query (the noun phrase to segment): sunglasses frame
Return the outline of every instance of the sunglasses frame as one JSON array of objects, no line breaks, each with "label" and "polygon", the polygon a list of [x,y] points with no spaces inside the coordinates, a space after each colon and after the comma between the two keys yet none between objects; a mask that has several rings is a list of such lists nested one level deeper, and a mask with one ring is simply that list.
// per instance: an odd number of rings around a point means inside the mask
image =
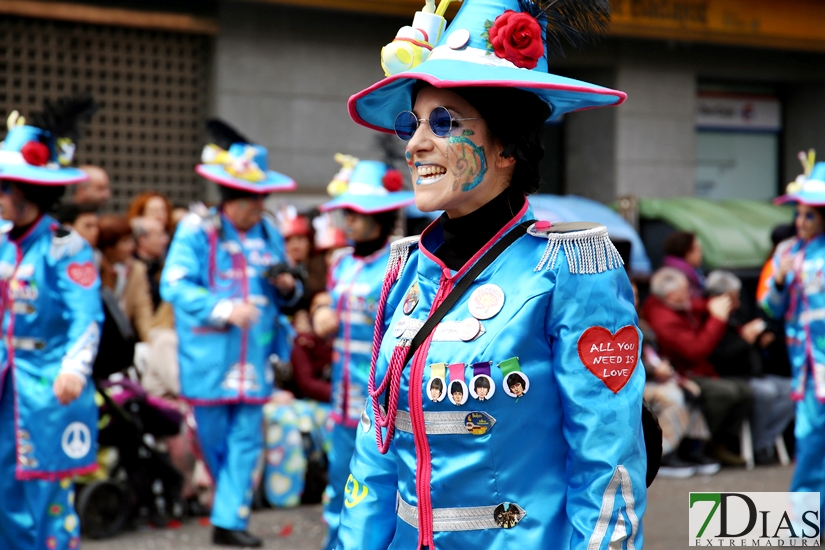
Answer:
[{"label": "sunglasses frame", "polygon": [[[483,117],[454,117],[450,111],[445,106],[436,106],[431,111],[427,118],[418,118],[413,111],[409,110],[401,111],[396,117],[393,127],[395,133],[398,138],[403,141],[410,141],[415,134],[422,123],[426,122],[434,136],[441,138],[447,138],[454,127],[454,123],[458,121],[475,120],[481,120]],[[433,121],[433,114],[441,111],[447,114],[450,122],[449,128],[444,135],[440,135],[434,130]],[[416,122],[415,126],[410,133],[408,137],[404,137],[399,133],[398,126],[398,118],[405,114],[409,114]]]}]

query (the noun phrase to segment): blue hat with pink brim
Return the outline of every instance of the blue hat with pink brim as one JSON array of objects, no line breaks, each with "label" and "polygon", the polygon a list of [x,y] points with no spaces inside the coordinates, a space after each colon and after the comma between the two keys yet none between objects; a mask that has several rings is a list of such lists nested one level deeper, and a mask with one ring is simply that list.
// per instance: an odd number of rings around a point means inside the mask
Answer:
[{"label": "blue hat with pink brim", "polygon": [[815,162],[815,152],[811,149],[807,154],[802,151],[799,155],[805,172],[787,186],[786,194],[774,199],[775,204],[802,204],[814,207],[825,207],[825,162]]},{"label": "blue hat with pink brim", "polygon": [[548,73],[547,55],[560,50],[560,41],[587,42],[592,35],[603,33],[609,20],[608,0],[559,0],[552,2],[529,0],[466,0],[448,28],[443,15],[450,0],[441,0],[439,7],[434,9],[435,0],[427,0],[427,6],[416,14],[412,26],[401,28],[394,41],[382,49],[382,64],[387,78],[352,96],[348,104],[350,115],[357,124],[392,134],[396,116],[402,111],[411,109],[414,85],[420,81],[444,89],[472,87],[515,88],[534,93],[552,109],[548,120],[557,119],[568,112],[621,104],[627,97],[623,92]]},{"label": "blue hat with pink brim", "polygon": [[46,101],[42,112],[33,114],[29,122],[16,111],[12,111],[7,121],[8,132],[0,146],[0,179],[45,186],[59,186],[75,184],[86,181],[89,177],[84,171],[71,166],[76,148],[75,142],[79,136],[78,122],[88,120],[97,108],[96,102],[88,96],[62,98],[55,102]]},{"label": "blue hat with pink brim", "polygon": [[293,191],[297,186],[292,178],[278,172],[268,169],[268,148],[250,142],[231,127],[219,120],[213,119],[207,122],[207,130],[215,142],[206,145],[202,153],[202,164],[197,165],[195,169],[198,174],[222,186],[256,194],[265,194],[276,192]]},{"label": "blue hat with pink brim", "polygon": [[325,212],[338,209],[348,209],[363,214],[375,214],[403,208],[414,202],[414,192],[403,190],[403,179],[400,173],[385,163],[372,160],[361,161],[354,157],[338,154],[335,159],[343,165],[329,185],[327,191],[336,198],[318,207],[321,212]]}]

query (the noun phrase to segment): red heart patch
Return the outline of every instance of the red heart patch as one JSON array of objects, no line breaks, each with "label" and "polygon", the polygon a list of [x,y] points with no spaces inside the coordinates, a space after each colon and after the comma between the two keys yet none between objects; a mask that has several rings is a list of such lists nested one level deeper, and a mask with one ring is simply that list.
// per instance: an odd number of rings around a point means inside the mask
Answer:
[{"label": "red heart patch", "polygon": [[634,371],[638,361],[640,340],[635,326],[626,326],[620,329],[614,334],[602,327],[597,327],[588,328],[580,337],[578,343],[578,350],[579,356],[584,365],[610,389],[616,394],[626,385]]},{"label": "red heart patch", "polygon": [[68,266],[67,273],[71,280],[79,285],[87,288],[93,285],[97,277],[97,271],[95,265],[91,262],[87,262],[83,263],[73,263]]}]

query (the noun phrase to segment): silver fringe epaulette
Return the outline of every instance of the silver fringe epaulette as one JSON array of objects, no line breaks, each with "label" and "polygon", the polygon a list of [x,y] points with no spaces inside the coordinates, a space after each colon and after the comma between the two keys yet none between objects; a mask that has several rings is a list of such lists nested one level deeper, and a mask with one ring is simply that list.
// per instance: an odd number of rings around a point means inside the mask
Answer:
[{"label": "silver fringe epaulette", "polygon": [[570,274],[594,274],[620,268],[624,265],[623,259],[609,238],[607,228],[600,224],[588,222],[564,222],[551,225],[547,222],[537,222],[528,229],[528,233],[533,236],[547,239],[547,245],[540,261],[533,270],[537,272],[545,268],[554,269],[559,251],[563,249],[568,262]]},{"label": "silver fringe epaulette", "polygon": [[391,243],[391,247],[390,254],[384,276],[385,279],[393,270],[396,265],[398,265],[398,274],[403,270],[412,247],[418,244],[421,235],[417,235],[399,239]]},{"label": "silver fringe epaulette", "polygon": [[212,212],[202,202],[195,202],[190,205],[189,213],[179,222],[185,227],[194,229],[201,228],[208,233],[213,230],[220,230],[220,216]]},{"label": "silver fringe epaulette", "polygon": [[49,253],[54,260],[60,260],[64,258],[73,256],[81,250],[86,242],[76,231],[61,227],[54,231]]}]

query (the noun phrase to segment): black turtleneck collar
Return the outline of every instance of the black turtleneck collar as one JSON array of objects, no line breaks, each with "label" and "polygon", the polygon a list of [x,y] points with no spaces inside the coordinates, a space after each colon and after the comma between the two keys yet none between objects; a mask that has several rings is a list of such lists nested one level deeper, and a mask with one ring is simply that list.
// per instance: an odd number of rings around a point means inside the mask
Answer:
[{"label": "black turtleneck collar", "polygon": [[366,258],[379,250],[387,244],[387,236],[383,235],[376,239],[368,241],[355,243],[353,255],[357,257]]},{"label": "black turtleneck collar", "polygon": [[434,253],[451,270],[457,271],[485,245],[494,237],[496,233],[515,217],[524,205],[526,199],[521,192],[508,187],[503,192],[483,206],[475,211],[462,217],[452,219],[447,216],[446,212],[438,219],[442,229],[444,242]]},{"label": "black turtleneck collar", "polygon": [[43,215],[39,215],[33,222],[24,226],[20,226],[16,225],[10,230],[9,235],[11,241],[18,242],[20,238],[26,234],[29,230],[41,220],[42,216]]}]

